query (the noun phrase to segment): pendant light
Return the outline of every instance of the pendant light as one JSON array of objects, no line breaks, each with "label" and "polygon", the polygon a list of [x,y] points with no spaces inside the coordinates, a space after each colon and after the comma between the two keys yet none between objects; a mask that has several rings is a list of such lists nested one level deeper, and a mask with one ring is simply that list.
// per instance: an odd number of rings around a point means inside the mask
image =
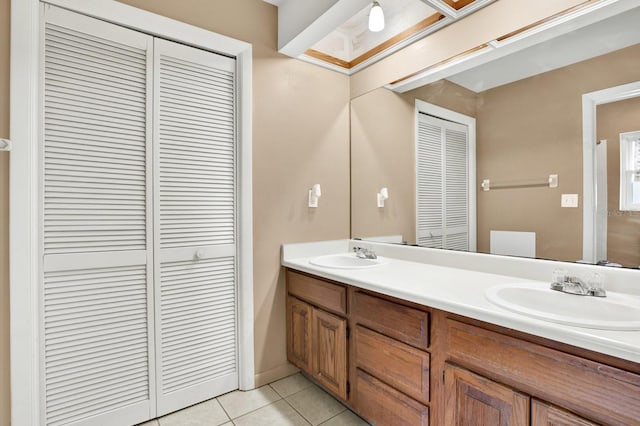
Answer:
[{"label": "pendant light", "polygon": [[368,27],[370,31],[374,32],[378,32],[384,29],[385,24],[384,19],[384,15],[383,10],[378,1],[374,1],[370,12],[369,17]]}]

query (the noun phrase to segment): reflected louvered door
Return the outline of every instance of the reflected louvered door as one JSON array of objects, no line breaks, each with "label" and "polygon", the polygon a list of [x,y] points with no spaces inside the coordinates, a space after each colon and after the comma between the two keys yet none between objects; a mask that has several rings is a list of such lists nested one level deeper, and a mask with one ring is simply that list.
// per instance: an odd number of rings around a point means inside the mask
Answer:
[{"label": "reflected louvered door", "polygon": [[155,177],[156,196],[155,209],[156,296],[158,411],[160,415],[238,388],[237,358],[235,184],[235,63],[233,59],[166,41],[155,39],[154,55]]},{"label": "reflected louvered door", "polygon": [[42,419],[48,425],[134,424],[148,419],[155,409],[154,378],[148,373],[153,367],[153,316],[150,308],[153,270],[150,261],[151,238],[150,145],[149,88],[146,83],[151,72],[153,39],[148,36],[50,6],[44,6],[43,187],[43,264],[41,334],[43,385]]},{"label": "reflected louvered door", "polygon": [[469,210],[468,206],[469,192],[468,160],[469,156],[468,137],[468,130],[466,126],[419,113],[417,130],[416,165],[416,238],[417,244],[425,247],[464,250],[469,250]]}]

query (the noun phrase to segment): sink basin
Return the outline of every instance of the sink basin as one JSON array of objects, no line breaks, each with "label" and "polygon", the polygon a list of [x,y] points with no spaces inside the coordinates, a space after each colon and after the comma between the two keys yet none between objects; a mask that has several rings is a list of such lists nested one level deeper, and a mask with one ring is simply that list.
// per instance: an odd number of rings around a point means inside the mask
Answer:
[{"label": "sink basin", "polygon": [[579,327],[608,330],[640,330],[640,298],[613,292],[608,292],[605,298],[572,295],[552,290],[539,285],[527,283],[494,286],[486,290],[486,297],[491,303],[511,311],[547,321]]},{"label": "sink basin", "polygon": [[321,256],[308,260],[312,265],[330,268],[345,269],[365,269],[379,266],[389,262],[384,258],[379,257],[376,259],[365,259],[357,257],[354,253],[349,253],[345,254],[338,254]]}]

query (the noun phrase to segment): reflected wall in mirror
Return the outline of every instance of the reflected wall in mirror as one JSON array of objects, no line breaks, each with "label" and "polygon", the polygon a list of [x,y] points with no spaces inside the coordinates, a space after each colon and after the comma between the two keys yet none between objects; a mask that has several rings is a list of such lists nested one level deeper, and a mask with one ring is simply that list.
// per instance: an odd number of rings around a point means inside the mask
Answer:
[{"label": "reflected wall in mirror", "polygon": [[[582,260],[582,195],[583,181],[582,94],[640,80],[640,43],[626,47],[560,68],[485,89],[487,79],[474,77],[490,70],[490,63],[481,70],[470,70],[401,94],[380,88],[351,101],[352,220],[352,237],[363,238],[399,235],[410,244],[416,244],[415,123],[415,101],[419,100],[476,118],[476,136],[477,251],[490,253],[490,230],[535,232],[535,255],[539,258],[573,261]],[[607,210],[607,260],[628,267],[638,267],[640,263],[640,212],[619,210],[620,151],[618,134],[640,129],[639,99],[634,99],[599,106],[597,112],[598,139],[607,139]],[[559,187],[517,187],[483,191],[480,185],[483,179],[506,183],[545,178],[552,174],[559,175]],[[381,187],[387,187],[390,193],[383,209],[376,206],[375,197]],[[561,207],[562,194],[578,194],[578,207]]]}]

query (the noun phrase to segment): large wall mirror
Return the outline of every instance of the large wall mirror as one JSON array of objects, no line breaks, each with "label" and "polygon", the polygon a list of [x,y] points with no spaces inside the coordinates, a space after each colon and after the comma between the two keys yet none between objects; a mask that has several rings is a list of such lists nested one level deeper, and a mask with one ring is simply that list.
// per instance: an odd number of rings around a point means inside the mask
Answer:
[{"label": "large wall mirror", "polygon": [[[609,266],[640,267],[640,211],[632,209],[634,198],[640,196],[640,121],[640,97],[628,96],[598,105],[596,110],[593,161],[584,161],[583,120],[583,95],[640,82],[640,7],[565,31],[558,35],[496,59],[470,67],[441,71],[429,82],[401,93],[382,87],[351,100],[352,238],[398,241],[426,246],[569,261],[608,262]],[[428,232],[427,239],[421,240],[420,227],[430,220],[422,216],[425,204],[441,211],[469,215],[467,246],[455,245],[461,240],[452,233],[449,246],[441,244],[446,232]],[[585,259],[584,239],[583,218],[585,210],[596,212],[594,238],[602,250]],[[466,119],[473,128],[465,133],[470,143],[462,152],[453,147],[450,154],[448,134],[455,140],[457,125]],[[438,146],[430,151],[421,149],[420,138],[429,138],[431,133],[444,135]],[[466,171],[467,187],[446,179]],[[621,208],[621,179],[626,185],[627,207]],[[435,187],[446,195],[440,201],[433,199]],[[426,176],[423,171],[440,167],[437,173]],[[626,152],[626,160],[621,160],[621,150]]]}]

